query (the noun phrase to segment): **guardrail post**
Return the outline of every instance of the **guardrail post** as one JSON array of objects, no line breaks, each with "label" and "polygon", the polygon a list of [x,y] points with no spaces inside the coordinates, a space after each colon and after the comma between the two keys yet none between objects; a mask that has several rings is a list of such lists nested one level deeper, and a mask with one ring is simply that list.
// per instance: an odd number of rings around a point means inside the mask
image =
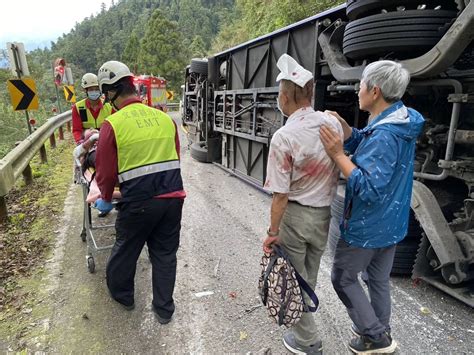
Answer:
[{"label": "guardrail post", "polygon": [[71,124],[69,120],[67,123],[67,131],[70,132],[71,130]]},{"label": "guardrail post", "polygon": [[26,185],[27,185],[31,184],[33,182],[33,178],[31,166],[28,164],[25,169],[22,173]]},{"label": "guardrail post", "polygon": [[50,142],[51,148],[56,148],[56,141],[54,131],[52,135],[51,135],[49,139],[50,139]]},{"label": "guardrail post", "polygon": [[59,127],[58,136],[59,140],[64,140],[64,137],[63,126],[61,126]]},{"label": "guardrail post", "polygon": [[[64,123],[68,123],[68,129],[70,129],[71,112],[70,111],[57,116],[47,122],[30,135],[27,139],[17,143],[17,147],[7,154],[8,155],[0,160],[0,224],[8,219],[7,202],[6,196],[13,187],[16,181],[22,174],[26,184],[30,184],[33,179],[32,169],[30,165],[31,159],[39,152],[40,158],[42,163],[47,163],[47,154],[45,146],[45,142],[49,137],[52,147],[56,147],[55,130],[60,129],[59,135],[62,140],[64,137]],[[61,135],[61,126],[63,129]]]},{"label": "guardrail post", "polygon": [[41,161],[43,163],[47,163],[47,158],[46,149],[44,145],[44,143],[39,150]]},{"label": "guardrail post", "polygon": [[0,223],[6,222],[8,217],[7,207],[6,203],[5,196],[0,196]]}]

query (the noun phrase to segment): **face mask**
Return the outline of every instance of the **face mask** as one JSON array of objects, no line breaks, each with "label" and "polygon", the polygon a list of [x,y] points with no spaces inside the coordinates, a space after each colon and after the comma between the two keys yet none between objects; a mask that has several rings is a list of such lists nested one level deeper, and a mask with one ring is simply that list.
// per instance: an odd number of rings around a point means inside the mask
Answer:
[{"label": "face mask", "polygon": [[282,113],[282,115],[286,117],[287,116],[283,111],[280,104],[279,98],[277,96],[277,106],[278,110]]},{"label": "face mask", "polygon": [[118,96],[118,94],[116,94],[112,97],[109,97],[109,92],[107,92],[105,102],[107,102],[111,104],[111,106],[116,110],[114,111],[119,111],[119,108],[115,105],[115,101]]},{"label": "face mask", "polygon": [[94,101],[99,99],[101,95],[100,91],[89,91],[88,90],[87,95],[89,99]]}]

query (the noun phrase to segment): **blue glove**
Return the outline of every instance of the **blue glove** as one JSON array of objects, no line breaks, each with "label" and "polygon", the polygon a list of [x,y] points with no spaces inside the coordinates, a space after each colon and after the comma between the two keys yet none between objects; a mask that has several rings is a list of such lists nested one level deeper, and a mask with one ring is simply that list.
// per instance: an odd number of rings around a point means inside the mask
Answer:
[{"label": "blue glove", "polygon": [[111,211],[113,208],[113,206],[111,202],[108,202],[100,198],[98,199],[97,199],[93,206],[93,207],[97,209],[101,212],[103,213],[107,213]]}]

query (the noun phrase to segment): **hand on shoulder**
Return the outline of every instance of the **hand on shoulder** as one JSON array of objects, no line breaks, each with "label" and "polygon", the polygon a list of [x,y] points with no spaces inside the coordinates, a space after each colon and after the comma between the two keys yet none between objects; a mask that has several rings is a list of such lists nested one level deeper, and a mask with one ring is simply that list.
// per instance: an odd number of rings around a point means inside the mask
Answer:
[{"label": "hand on shoulder", "polygon": [[337,112],[328,110],[325,110],[324,113],[328,114],[331,118],[336,119],[338,123],[339,122],[340,126],[338,125],[336,126],[338,130],[338,132],[343,140],[344,141],[348,139],[352,134],[352,129],[349,125],[345,120],[345,119],[340,116]]}]

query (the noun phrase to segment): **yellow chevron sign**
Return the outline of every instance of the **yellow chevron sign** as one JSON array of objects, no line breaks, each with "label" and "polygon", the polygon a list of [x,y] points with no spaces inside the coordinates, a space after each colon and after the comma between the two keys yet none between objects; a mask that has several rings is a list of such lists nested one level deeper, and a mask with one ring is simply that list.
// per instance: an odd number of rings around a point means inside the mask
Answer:
[{"label": "yellow chevron sign", "polygon": [[75,90],[73,85],[68,85],[64,86],[64,93],[66,101],[74,103],[76,102]]},{"label": "yellow chevron sign", "polygon": [[34,80],[30,78],[25,78],[21,79],[16,79],[8,80],[7,83],[8,89],[10,93],[12,106],[15,111],[26,110],[37,110],[39,106],[38,98],[37,94],[36,87]]}]

